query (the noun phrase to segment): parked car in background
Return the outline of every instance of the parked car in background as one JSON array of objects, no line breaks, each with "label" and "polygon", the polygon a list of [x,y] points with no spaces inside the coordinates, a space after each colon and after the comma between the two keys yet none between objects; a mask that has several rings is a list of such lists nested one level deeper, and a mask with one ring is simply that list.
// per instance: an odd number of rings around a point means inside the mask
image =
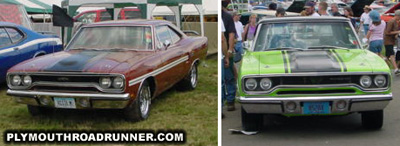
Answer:
[{"label": "parked car in background", "polygon": [[[80,13],[74,17],[74,21],[79,22],[86,23],[90,23],[104,21],[111,20],[111,14],[105,9],[101,9],[99,10],[95,10],[85,11]],[[135,19],[141,19],[142,17],[142,15],[140,9],[134,8],[123,8],[118,15],[118,20]]]},{"label": "parked car in background", "polygon": [[144,120],[149,116],[151,100],[163,92],[175,85],[182,90],[191,90],[196,88],[198,81],[198,72],[197,67],[202,59],[207,55],[207,37],[188,37],[170,22],[157,20],[124,20],[122,21],[113,21],[88,24],[82,27],[76,34],[67,46],[65,51],[20,63],[9,70],[7,78],[9,89],[6,94],[14,96],[16,101],[28,105],[29,112],[33,115],[42,114],[54,108],[83,109],[119,109],[123,111],[126,119],[132,121]]},{"label": "parked car in background", "polygon": [[52,35],[45,35],[38,33],[19,25],[13,23],[5,22],[0,22],[0,64],[1,62],[0,69],[0,82],[4,82],[6,79],[6,74],[8,69],[17,64],[26,60],[48,54],[56,52],[61,51],[63,48],[61,40],[57,37]]},{"label": "parked car in background", "polygon": [[381,19],[385,21],[386,22],[387,22],[393,18],[394,16],[394,12],[399,9],[400,9],[400,3],[397,3],[397,4],[391,7],[390,8],[390,9],[385,12],[384,13],[381,17]]},{"label": "parked car in background", "polygon": [[265,114],[278,114],[286,116],[322,116],[345,115],[353,113],[361,113],[363,127],[370,129],[381,129],[383,122],[384,109],[392,99],[391,84],[391,73],[390,69],[382,58],[366,49],[362,48],[350,20],[342,17],[287,17],[283,18],[271,18],[259,21],[257,33],[253,43],[245,42],[247,50],[244,55],[240,68],[238,82],[240,101],[242,108],[242,122],[244,130],[249,131],[259,130]]}]

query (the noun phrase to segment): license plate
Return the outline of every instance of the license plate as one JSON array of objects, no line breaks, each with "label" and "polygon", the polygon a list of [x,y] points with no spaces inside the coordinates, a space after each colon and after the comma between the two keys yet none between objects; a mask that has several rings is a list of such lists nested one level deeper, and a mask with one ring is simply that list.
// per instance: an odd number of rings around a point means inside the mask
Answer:
[{"label": "license plate", "polygon": [[328,114],[330,113],[330,109],[329,102],[304,102],[303,107],[303,114]]},{"label": "license plate", "polygon": [[75,101],[74,98],[60,98],[54,97],[54,101],[56,109],[57,108],[64,108],[75,109],[76,107]]}]

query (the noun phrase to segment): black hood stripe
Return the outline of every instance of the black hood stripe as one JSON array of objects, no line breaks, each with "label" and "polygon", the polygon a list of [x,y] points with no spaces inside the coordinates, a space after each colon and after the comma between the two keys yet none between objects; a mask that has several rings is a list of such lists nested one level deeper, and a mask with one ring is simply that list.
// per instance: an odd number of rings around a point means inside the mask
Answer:
[{"label": "black hood stripe", "polygon": [[71,54],[71,56],[65,58],[59,61],[54,63],[53,65],[43,69],[43,71],[50,72],[60,71],[71,72],[80,72],[85,71],[82,69],[86,68],[89,63],[97,59],[94,58],[102,58],[97,56],[104,56],[109,53],[94,51],[82,51],[80,52],[75,54]]},{"label": "black hood stripe", "polygon": [[343,72],[347,72],[347,68],[342,58],[336,51],[336,50],[333,49],[332,52],[335,53],[338,58],[340,63],[341,63],[343,68]]},{"label": "black hood stripe", "polygon": [[336,58],[334,54],[329,50],[311,50],[307,51],[288,51],[288,56],[290,67],[291,73],[312,72],[342,72],[342,68],[341,64]]},{"label": "black hood stripe", "polygon": [[287,53],[285,51],[281,51],[282,56],[284,64],[285,73],[289,73],[288,70],[288,65],[289,67],[286,56],[285,54]]}]

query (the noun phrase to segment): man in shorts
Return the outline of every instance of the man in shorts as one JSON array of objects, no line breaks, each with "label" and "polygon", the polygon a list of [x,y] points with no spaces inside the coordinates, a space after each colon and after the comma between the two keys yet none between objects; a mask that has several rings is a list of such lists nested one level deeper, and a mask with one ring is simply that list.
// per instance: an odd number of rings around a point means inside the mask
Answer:
[{"label": "man in shorts", "polygon": [[400,10],[396,10],[395,12],[395,16],[389,21],[388,20],[387,25],[384,32],[384,42],[386,53],[386,57],[390,59],[389,60],[393,66],[395,70],[395,74],[399,76],[400,72],[395,61],[394,47],[396,39],[396,35],[400,34],[400,32],[398,29],[398,22],[400,19]]}]

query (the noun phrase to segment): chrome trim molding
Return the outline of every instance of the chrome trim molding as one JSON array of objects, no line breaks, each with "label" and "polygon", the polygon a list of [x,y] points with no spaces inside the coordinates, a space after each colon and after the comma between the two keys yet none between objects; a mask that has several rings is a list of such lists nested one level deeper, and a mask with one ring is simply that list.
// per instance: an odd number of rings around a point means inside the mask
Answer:
[{"label": "chrome trim molding", "polygon": [[30,97],[41,96],[50,96],[55,97],[53,96],[66,97],[88,97],[96,99],[101,99],[120,100],[128,100],[130,99],[130,95],[129,93],[119,94],[100,94],[82,93],[61,93],[49,92],[31,91],[25,91],[13,90],[9,89],[8,91],[7,89],[7,95],[16,96]]},{"label": "chrome trim molding", "polygon": [[158,75],[159,74],[176,66],[188,60],[190,58],[187,55],[183,57],[182,57],[179,59],[171,63],[166,65],[151,72],[136,78],[129,81],[129,86],[132,86],[137,84],[141,82],[145,79],[149,77]]},{"label": "chrome trim molding", "polygon": [[356,100],[354,99],[359,99],[358,101],[362,100],[360,99],[374,99],[376,98],[380,100],[392,100],[393,96],[392,97],[392,93],[388,94],[382,94],[362,95],[342,96],[320,96],[300,97],[272,97],[262,96],[252,97],[254,96],[248,97],[240,97],[239,101],[242,103],[257,103],[262,102],[260,103],[266,102],[275,101],[323,101],[334,100],[349,99]]},{"label": "chrome trim molding", "polygon": [[[296,88],[309,88],[330,87],[354,87],[364,92],[384,92],[389,90],[391,83],[391,77],[389,73],[385,72],[331,72],[311,72],[309,73],[302,73],[280,74],[276,74],[254,75],[248,75],[242,76],[241,81],[241,87],[243,92],[250,95],[255,95],[268,94],[273,92],[279,89]],[[244,83],[245,79],[250,78],[259,78],[280,77],[297,77],[324,76],[331,76],[333,75],[339,76],[352,75],[383,75],[387,76],[387,87],[383,88],[364,88],[359,85],[355,83],[343,84],[331,84],[309,85],[277,85],[270,89],[271,90],[263,91],[246,91],[245,88],[246,90]]]}]

